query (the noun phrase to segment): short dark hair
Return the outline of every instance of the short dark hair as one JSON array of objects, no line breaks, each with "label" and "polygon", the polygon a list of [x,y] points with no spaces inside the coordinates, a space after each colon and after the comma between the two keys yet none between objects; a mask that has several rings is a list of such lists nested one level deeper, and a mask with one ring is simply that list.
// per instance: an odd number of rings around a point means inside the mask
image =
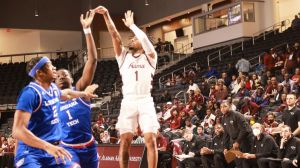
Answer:
[{"label": "short dark hair", "polygon": [[[27,64],[26,69],[27,74],[29,74],[29,73],[32,69],[43,57],[34,57],[36,58],[32,58]],[[45,65],[47,64],[43,65],[40,69],[43,71],[44,71]]]}]

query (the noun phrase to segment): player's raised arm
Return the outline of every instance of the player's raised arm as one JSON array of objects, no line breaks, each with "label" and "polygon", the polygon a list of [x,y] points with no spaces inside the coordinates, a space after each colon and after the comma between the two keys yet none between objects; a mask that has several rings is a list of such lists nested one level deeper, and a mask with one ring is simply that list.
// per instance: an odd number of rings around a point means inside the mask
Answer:
[{"label": "player's raised arm", "polygon": [[123,19],[122,19],[125,25],[131,29],[135,35],[137,39],[141,42],[142,47],[146,54],[148,58],[149,57],[153,59],[156,59],[157,55],[156,51],[155,51],[154,47],[150,41],[145,33],[134,24],[134,13],[132,11],[128,10],[125,14],[125,18]]},{"label": "player's raised arm", "polygon": [[116,56],[120,56],[122,52],[122,47],[123,47],[120,34],[119,33],[116,28],[114,23],[110,16],[109,12],[108,11],[105,7],[101,6],[100,6],[95,9],[94,8],[95,12],[96,12],[103,15],[105,22],[107,26],[109,32],[112,38],[113,45]]},{"label": "player's raised arm", "polygon": [[80,17],[80,21],[82,25],[84,32],[86,40],[87,50],[88,59],[84,67],[83,71],[82,75],[83,74],[76,84],[76,90],[82,91],[83,90],[89,85],[92,83],[97,64],[97,53],[95,44],[91,30],[91,24],[93,20],[95,13],[94,9],[89,11],[85,13],[87,14],[84,17],[83,13]]},{"label": "player's raised arm", "polygon": [[90,85],[86,87],[84,91],[75,91],[71,89],[65,89],[61,91],[62,93],[60,98],[63,100],[67,100],[75,98],[79,98],[81,97],[86,99],[89,100],[92,98],[94,98],[98,97],[94,92],[98,87],[98,85],[96,84],[92,84],[94,85]]}]

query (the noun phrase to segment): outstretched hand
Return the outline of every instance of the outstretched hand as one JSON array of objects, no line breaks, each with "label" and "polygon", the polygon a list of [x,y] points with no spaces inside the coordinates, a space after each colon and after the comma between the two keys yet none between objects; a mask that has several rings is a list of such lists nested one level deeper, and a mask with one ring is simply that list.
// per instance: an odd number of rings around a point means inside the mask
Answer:
[{"label": "outstretched hand", "polygon": [[81,25],[82,23],[83,28],[89,28],[93,20],[95,13],[95,11],[94,10],[90,10],[86,12],[85,16],[85,18],[83,14],[81,14],[80,19]]},{"label": "outstretched hand", "polygon": [[88,86],[87,87],[84,91],[86,95],[85,97],[86,99],[97,98],[98,97],[95,93],[94,95],[95,90],[99,87],[98,86],[97,84],[93,84]]},{"label": "outstretched hand", "polygon": [[99,6],[93,10],[95,11],[95,12],[103,15],[107,13],[109,11],[103,6]]},{"label": "outstretched hand", "polygon": [[125,14],[125,19],[122,19],[124,23],[127,27],[129,27],[134,24],[134,18],[133,20],[134,14],[131,10],[128,10]]}]

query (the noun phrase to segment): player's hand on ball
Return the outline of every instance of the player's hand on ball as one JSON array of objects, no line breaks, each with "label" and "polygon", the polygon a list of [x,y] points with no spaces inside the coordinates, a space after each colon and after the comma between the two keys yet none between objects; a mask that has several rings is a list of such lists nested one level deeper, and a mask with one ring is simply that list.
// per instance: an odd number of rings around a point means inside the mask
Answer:
[{"label": "player's hand on ball", "polygon": [[95,93],[94,95],[95,90],[99,87],[98,86],[97,84],[91,84],[93,85],[89,85],[84,91],[86,95],[85,98],[89,99],[93,98],[97,98],[98,97]]},{"label": "player's hand on ball", "polygon": [[53,144],[50,144],[46,145],[46,146],[44,150],[49,154],[53,156],[54,156],[55,159],[57,164],[60,164],[60,159],[65,165],[67,160],[71,160],[72,156],[68,151],[61,147],[52,145]]},{"label": "player's hand on ball", "polygon": [[134,14],[131,10],[128,10],[125,14],[125,19],[122,19],[124,23],[127,27],[129,27],[134,24],[134,18],[133,20]]},{"label": "player's hand on ball", "polygon": [[80,19],[81,25],[82,23],[83,28],[89,28],[93,20],[95,13],[95,11],[93,10],[89,10],[91,11],[87,11],[85,15],[85,18],[83,14],[81,14]]},{"label": "player's hand on ball", "polygon": [[102,14],[102,15],[107,13],[108,11],[105,7],[101,6],[98,6],[98,7],[94,9],[96,13]]}]

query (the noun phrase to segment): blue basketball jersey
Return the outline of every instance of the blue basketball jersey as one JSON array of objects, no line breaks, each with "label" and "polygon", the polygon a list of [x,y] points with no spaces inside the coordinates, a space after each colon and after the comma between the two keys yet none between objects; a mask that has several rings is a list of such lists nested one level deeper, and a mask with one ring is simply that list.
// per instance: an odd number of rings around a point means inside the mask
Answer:
[{"label": "blue basketball jersey", "polygon": [[88,102],[80,98],[76,98],[74,99],[65,101],[61,101],[60,106],[60,110],[59,117],[62,130],[62,135],[61,140],[66,143],[71,144],[75,144],[84,143],[90,141],[92,137],[91,127],[90,112],[91,114],[90,102]]},{"label": "blue basketball jersey", "polygon": [[[51,143],[59,141],[61,137],[61,132],[59,123],[58,112],[60,104],[60,100],[61,92],[55,84],[51,83],[50,87],[46,90],[36,82],[32,82],[24,88],[21,93],[19,97],[16,109],[31,113],[31,116],[27,127],[33,134],[41,139]],[[32,148],[27,145],[22,142],[23,141],[18,141],[17,156],[22,154],[26,152],[28,148]]]}]

